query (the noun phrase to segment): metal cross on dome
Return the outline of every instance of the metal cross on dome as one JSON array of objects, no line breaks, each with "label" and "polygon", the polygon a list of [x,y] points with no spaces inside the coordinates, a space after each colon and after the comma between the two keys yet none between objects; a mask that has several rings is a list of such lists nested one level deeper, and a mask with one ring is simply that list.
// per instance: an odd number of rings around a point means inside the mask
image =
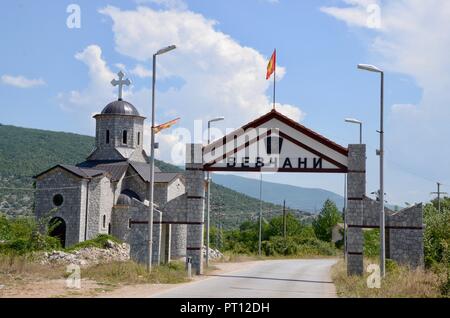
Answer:
[{"label": "metal cross on dome", "polygon": [[124,85],[128,86],[131,85],[131,81],[128,79],[123,80],[123,79],[125,75],[122,71],[118,71],[120,72],[117,74],[119,76],[119,80],[113,79],[110,83],[114,86],[118,86],[118,99],[121,100],[122,100],[123,87]]}]

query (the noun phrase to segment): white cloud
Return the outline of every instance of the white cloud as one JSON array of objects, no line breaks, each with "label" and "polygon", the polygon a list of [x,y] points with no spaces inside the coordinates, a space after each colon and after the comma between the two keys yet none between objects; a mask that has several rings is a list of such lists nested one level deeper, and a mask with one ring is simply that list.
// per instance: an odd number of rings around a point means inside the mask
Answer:
[{"label": "white cloud", "polygon": [[1,76],[1,81],[3,84],[12,86],[20,88],[30,88],[38,86],[41,86],[46,84],[44,80],[40,78],[38,79],[29,79],[25,77],[20,75],[18,76],[14,76],[5,74]]},{"label": "white cloud", "polygon": [[123,71],[121,72],[125,72],[127,69],[126,65],[122,63],[115,63],[114,65],[116,68],[117,69]]},{"label": "white cloud", "polygon": [[[421,101],[416,105],[393,105],[388,116],[389,129],[388,148],[388,157],[393,158],[409,171],[412,171],[423,179],[437,179],[450,184],[450,167],[447,159],[450,155],[450,148],[446,146],[447,138],[450,134],[450,126],[447,122],[450,118],[450,60],[447,55],[450,50],[450,38],[445,30],[450,30],[450,1],[442,0],[423,1],[419,0],[399,0],[380,2],[382,27],[377,33],[367,34],[372,38],[371,45],[368,49],[374,61],[388,72],[394,72],[408,75],[413,78],[423,93]],[[338,7],[321,10],[328,14],[353,26],[368,27],[363,23],[352,16],[339,13],[363,9],[362,1],[350,1],[346,0],[347,7]],[[425,186],[417,183],[413,186],[421,187],[423,194],[431,185],[428,181]]]},{"label": "white cloud", "polygon": [[[164,76],[169,83],[172,75],[182,79],[185,84],[180,88],[173,88],[157,93],[158,114],[176,114],[182,118],[183,124],[190,127],[196,118],[205,120],[219,115],[225,116],[227,127],[237,127],[271,109],[271,99],[266,93],[273,83],[264,79],[268,58],[252,48],[243,46],[229,36],[216,30],[216,22],[196,13],[185,10],[164,10],[160,11],[145,7],[139,7],[135,10],[125,11],[108,5],[99,11],[112,19],[117,52],[140,61],[151,61],[152,56],[159,48],[172,44],[177,44],[177,50],[158,57],[157,64],[158,79]],[[279,104],[277,109],[296,120],[300,120],[304,115],[300,108],[287,104]],[[143,90],[132,95],[135,104],[146,103],[149,99],[150,90]],[[152,76],[143,65],[139,65],[131,72],[139,76]],[[286,70],[282,67],[277,65],[277,79],[282,80]]]},{"label": "white cloud", "polygon": [[89,80],[86,88],[80,91],[76,90],[59,94],[58,99],[59,105],[64,109],[70,111],[78,111],[83,109],[90,113],[93,111],[101,111],[101,107],[105,106],[109,102],[117,95],[114,88],[110,84],[111,80],[116,76],[110,69],[102,57],[102,49],[97,45],[94,44],[87,47],[82,51],[75,54],[75,58],[86,65],[88,68],[88,76]]},{"label": "white cloud", "polygon": [[142,65],[141,64],[137,64],[134,69],[130,70],[131,74],[135,75],[141,78],[145,78],[152,77],[152,71],[146,68]]},{"label": "white cloud", "polygon": [[[129,11],[123,11],[110,5],[99,11],[112,19],[116,51],[139,62],[129,73],[141,78],[151,77],[150,69],[152,56],[158,49],[173,43],[177,45],[177,50],[158,57],[157,66],[158,88],[164,82],[169,88],[157,92],[157,122],[163,122],[178,117],[182,117],[179,127],[192,132],[195,120],[203,120],[204,124],[208,119],[220,115],[226,118],[226,127],[236,128],[271,109],[271,97],[266,95],[266,91],[271,92],[272,81],[265,81],[265,75],[268,58],[252,48],[243,46],[229,36],[215,29],[216,22],[190,11],[177,9],[159,11],[144,7]],[[97,45],[91,45],[75,55],[76,59],[84,63],[88,68],[88,84],[84,89],[61,93],[58,97],[60,104],[64,109],[77,110],[84,109],[87,114],[101,111],[102,107],[112,100],[117,92],[109,83],[115,76],[102,56],[102,49]],[[143,115],[149,117],[151,94],[150,85],[137,90],[134,86],[126,89],[124,97],[135,105]],[[157,135],[161,143],[160,157],[166,160],[174,159],[172,152],[179,139],[171,133],[176,129],[172,129]],[[297,121],[305,115],[300,109],[290,104],[278,103],[276,109]],[[283,67],[277,65],[277,79],[281,81],[286,71]],[[170,87],[171,83],[179,78],[183,84],[179,87]]]},{"label": "white cloud", "polygon": [[321,11],[347,23],[349,26],[353,26],[373,28],[381,28],[380,12],[380,8],[378,0],[344,0],[342,1],[350,6],[342,7],[321,7],[320,9]]},{"label": "white cloud", "polygon": [[135,0],[136,3],[141,4],[150,3],[158,5],[168,9],[177,10],[186,10],[187,8],[185,1],[181,0]]}]

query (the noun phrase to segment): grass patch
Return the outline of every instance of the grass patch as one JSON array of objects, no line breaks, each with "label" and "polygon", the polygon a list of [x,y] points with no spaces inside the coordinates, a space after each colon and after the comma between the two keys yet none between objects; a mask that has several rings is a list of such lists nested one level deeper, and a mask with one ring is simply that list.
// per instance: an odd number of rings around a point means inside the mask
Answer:
[{"label": "grass patch", "polygon": [[122,242],[116,238],[110,235],[103,234],[99,234],[96,238],[78,243],[71,247],[64,250],[65,251],[70,253],[84,248],[90,248],[94,247],[99,248],[106,248],[107,244],[107,241],[112,241],[119,244],[122,244]]},{"label": "grass patch", "polygon": [[[367,279],[370,274],[365,272],[362,277],[356,276],[347,276],[346,264],[341,259],[332,269],[332,279],[336,286],[337,294],[341,297],[374,298],[430,298],[445,297],[442,293],[442,285],[444,277],[429,270],[419,269],[411,269],[405,266],[401,266],[397,265],[393,262],[387,262],[386,278],[382,280],[380,289],[375,288],[371,289],[367,287]],[[377,263],[374,261],[365,260],[364,269],[371,263]]]},{"label": "grass patch", "polygon": [[111,285],[124,284],[144,284],[148,283],[159,284],[174,284],[188,281],[185,270],[184,263],[180,262],[174,262],[167,264],[153,267],[151,273],[148,273],[145,266],[131,261],[124,262],[115,262],[95,265],[82,270],[82,277],[97,281],[99,283]]},{"label": "grass patch", "polygon": [[45,279],[58,279],[63,277],[65,273],[65,266],[59,265],[42,265],[37,262],[32,255],[0,255],[0,284],[5,284],[5,285],[18,282],[24,282],[32,280],[37,281]]}]

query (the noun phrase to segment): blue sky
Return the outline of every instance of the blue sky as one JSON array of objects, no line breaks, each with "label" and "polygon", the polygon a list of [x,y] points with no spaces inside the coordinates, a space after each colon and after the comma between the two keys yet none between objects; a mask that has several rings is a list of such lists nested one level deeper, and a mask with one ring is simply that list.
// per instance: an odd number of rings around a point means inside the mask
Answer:
[{"label": "blue sky", "polygon": [[[379,104],[379,78],[374,74],[358,71],[355,66],[359,63],[375,63],[386,70],[386,192],[391,203],[428,201],[437,181],[450,185],[450,170],[445,158],[450,152],[446,144],[449,97],[444,85],[450,82],[450,67],[445,58],[450,42],[446,33],[435,39],[433,35],[448,27],[448,2],[433,0],[434,6],[425,6],[422,1],[398,1],[394,4],[382,1],[348,0],[297,1],[293,0],[219,0],[209,1],[195,0],[73,1],[17,1],[4,3],[0,16],[0,30],[3,44],[0,65],[1,123],[21,126],[94,135],[95,123],[91,116],[115,98],[116,90],[108,83],[121,68],[134,83],[125,95],[144,115],[149,116],[151,78],[147,73],[151,69],[150,52],[176,41],[179,49],[159,58],[158,67],[158,121],[162,122],[178,116],[182,117],[181,125],[192,131],[194,120],[204,120],[223,114],[227,119],[218,128],[236,128],[270,109],[271,83],[264,80],[265,68],[268,58],[276,46],[280,78],[276,87],[279,109],[308,127],[343,145],[358,142],[358,127],[344,123],[344,117],[356,117],[364,122],[364,140],[368,146],[368,193],[378,188],[378,170],[375,150],[378,146]],[[309,187],[319,187],[342,193],[343,176],[329,175],[279,175],[267,176],[267,180]],[[72,3],[80,5],[81,29],[67,28],[67,6]],[[168,161],[177,138],[167,132],[159,137],[162,145],[160,157]],[[368,7],[375,4],[380,11],[380,25],[373,27],[366,23],[371,16]]]}]

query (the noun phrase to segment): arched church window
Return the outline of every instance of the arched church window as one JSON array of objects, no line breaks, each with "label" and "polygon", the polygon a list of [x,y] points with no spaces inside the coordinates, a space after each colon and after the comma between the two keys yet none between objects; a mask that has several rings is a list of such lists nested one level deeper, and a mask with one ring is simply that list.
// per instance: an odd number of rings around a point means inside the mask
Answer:
[{"label": "arched church window", "polygon": [[106,130],[106,144],[109,144],[110,140],[110,131],[108,130]]},{"label": "arched church window", "polygon": [[140,145],[140,132],[138,132],[137,137],[137,145]]},{"label": "arched church window", "polygon": [[55,194],[53,198],[53,202],[55,206],[61,206],[64,200],[63,196],[60,194]]},{"label": "arched church window", "polygon": [[122,138],[123,136],[123,142],[122,140],[123,144],[127,144],[127,131],[125,130],[124,129],[123,134]]}]

